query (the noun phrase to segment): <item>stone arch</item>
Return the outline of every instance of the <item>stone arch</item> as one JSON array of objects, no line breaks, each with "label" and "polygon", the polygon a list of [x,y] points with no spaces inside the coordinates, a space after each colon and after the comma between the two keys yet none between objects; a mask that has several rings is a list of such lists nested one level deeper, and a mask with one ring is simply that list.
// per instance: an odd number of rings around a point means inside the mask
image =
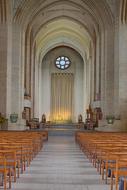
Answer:
[{"label": "stone arch", "polygon": [[[114,49],[113,45],[114,41],[113,34],[114,36],[114,17],[106,1],[101,1],[98,6],[97,2],[93,0],[88,1],[84,1],[80,0],[78,3],[74,0],[64,1],[66,0],[60,1],[56,1],[58,0],[53,1],[53,8],[51,8],[51,1],[39,1],[38,4],[33,0],[30,1],[22,1],[22,3],[16,11],[13,19],[14,23],[21,23],[22,29],[26,36],[25,47],[26,45],[28,52],[25,51],[27,60],[25,58],[24,64],[28,65],[28,69],[30,67],[29,64],[32,59],[30,54],[31,50],[31,47],[35,47],[36,43],[36,49],[38,45],[36,40],[40,30],[50,22],[58,19],[58,16],[67,18],[71,19],[79,24],[79,22],[82,28],[83,26],[91,37],[92,51],[92,57],[91,61],[93,65],[94,78],[91,79],[94,81],[91,88],[93,88],[91,101],[96,101],[96,96],[100,96],[102,101],[102,106],[107,113],[109,104],[112,104],[112,110],[113,108],[113,101],[114,92],[109,90],[114,88],[114,80],[113,75],[111,76],[109,71],[114,69]],[[111,79],[112,83],[106,82],[107,77]],[[31,78],[27,80],[32,84]],[[112,97],[110,101],[107,97]],[[55,7],[57,8],[58,12],[55,11]],[[41,56],[41,49],[39,49],[40,53]],[[109,53],[112,56],[108,57]],[[49,16],[45,17],[47,13]],[[30,40],[32,35],[32,41]],[[34,59],[32,64],[36,64],[34,63]],[[109,89],[108,91],[105,89]]]}]

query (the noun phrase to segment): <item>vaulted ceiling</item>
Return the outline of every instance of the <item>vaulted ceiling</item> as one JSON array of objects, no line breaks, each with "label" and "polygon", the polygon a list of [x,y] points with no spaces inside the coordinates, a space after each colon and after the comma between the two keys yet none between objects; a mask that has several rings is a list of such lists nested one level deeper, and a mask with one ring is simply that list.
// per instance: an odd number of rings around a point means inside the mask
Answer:
[{"label": "vaulted ceiling", "polygon": [[94,46],[94,41],[97,35],[107,27],[114,24],[114,6],[112,0],[77,0],[37,0],[39,1],[33,0],[13,0],[13,22],[21,24],[24,30],[32,34],[32,39],[36,44],[37,52],[38,56],[45,54],[49,50],[60,45],[66,45],[72,47],[78,51],[83,57],[85,55],[89,56],[89,52],[90,46]]}]

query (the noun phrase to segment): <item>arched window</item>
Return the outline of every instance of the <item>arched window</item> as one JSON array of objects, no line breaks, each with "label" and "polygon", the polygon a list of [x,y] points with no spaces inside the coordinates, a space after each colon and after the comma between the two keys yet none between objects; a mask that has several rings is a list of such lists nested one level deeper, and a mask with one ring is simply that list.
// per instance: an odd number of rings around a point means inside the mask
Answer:
[{"label": "arched window", "polygon": [[64,56],[60,56],[56,59],[55,64],[55,66],[59,69],[63,69],[61,70],[67,69],[70,65],[71,63],[68,57]]}]

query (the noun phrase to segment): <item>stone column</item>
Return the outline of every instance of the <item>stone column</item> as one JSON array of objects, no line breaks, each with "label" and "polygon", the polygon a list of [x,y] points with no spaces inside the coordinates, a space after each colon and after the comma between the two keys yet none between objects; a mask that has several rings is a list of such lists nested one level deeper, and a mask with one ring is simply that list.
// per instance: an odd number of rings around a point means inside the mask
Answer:
[{"label": "stone column", "polygon": [[119,107],[121,118],[121,126],[122,126],[127,129],[127,25],[123,24],[120,25],[119,40]]},{"label": "stone column", "polygon": [[22,82],[23,72],[23,65],[24,63],[22,57],[22,32],[20,27],[18,24],[14,24],[13,22],[12,33],[12,55],[11,72],[11,107],[10,114],[8,113],[9,115],[14,113],[18,114],[18,120],[16,124],[10,123],[8,128],[10,129],[21,130],[25,129],[25,124],[23,119],[22,118],[23,105],[24,87]]},{"label": "stone column", "polygon": [[100,36],[98,36],[96,42],[96,72],[95,70],[96,74],[96,87],[95,91],[96,89],[95,94],[95,101],[97,101],[100,97],[99,98],[100,94],[100,88],[99,90],[100,86],[99,87],[100,83],[100,55],[101,57],[100,52],[100,47],[101,49],[100,44]]},{"label": "stone column", "polygon": [[89,104],[88,95],[88,89],[87,91],[88,85],[88,70],[87,72],[88,64],[89,64],[86,58],[86,56],[84,56],[83,59],[84,63],[82,64],[84,64],[83,69],[83,110],[84,114],[83,115],[83,121],[85,119],[86,115],[86,110]]},{"label": "stone column", "polygon": [[0,112],[5,115],[6,115],[6,107],[7,91],[7,59],[8,49],[7,45],[8,35],[8,31],[7,24],[5,23],[1,23],[0,26]]},{"label": "stone column", "polygon": [[40,96],[39,98],[39,93],[41,93],[41,91],[39,91],[39,78],[40,80],[42,79],[38,77],[41,77],[41,64],[39,62],[39,57],[38,60],[36,56],[35,61],[35,81],[34,96],[34,117],[38,117],[39,115],[39,100]]},{"label": "stone column", "polygon": [[86,77],[86,88],[84,89],[85,93],[85,96],[87,96],[86,101],[86,109],[88,109],[90,102],[90,96],[92,92],[91,91],[91,57],[89,57],[89,58],[86,62],[86,68],[84,70]]},{"label": "stone column", "polygon": [[94,91],[95,87],[94,76],[94,71],[95,73],[94,68],[94,47],[92,50],[91,56],[92,54],[90,61],[89,65],[90,63],[90,103],[93,103],[94,99],[94,93],[95,95]]},{"label": "stone column", "polygon": [[101,49],[100,55],[101,67],[100,69],[101,73],[101,85],[100,89],[101,95],[100,106],[102,110],[103,116],[103,121],[102,119],[99,123],[99,126],[104,126],[107,124],[106,119],[106,115],[113,115],[114,113],[114,75],[114,30],[112,26],[107,26],[106,30],[102,30],[100,36],[101,34],[101,43],[100,41]]},{"label": "stone column", "polygon": [[[114,53],[114,113],[115,117],[119,118],[120,116],[119,101],[119,35],[120,37],[119,30],[119,17],[117,16],[115,23],[115,38]],[[116,124],[116,121],[115,122]]]},{"label": "stone column", "polygon": [[114,114],[114,33],[113,29],[109,27],[109,29],[107,26],[107,30],[104,33],[104,44],[103,48],[104,48],[103,62],[101,63],[102,65],[102,70],[101,77],[102,75],[101,82],[102,88],[101,86],[102,94],[101,103],[103,108],[104,116],[111,114]]},{"label": "stone column", "polygon": [[12,48],[11,37],[12,33],[11,31],[12,25],[11,27],[12,19],[12,3],[11,1],[7,2],[6,0],[1,0],[0,3],[0,41],[0,112],[6,116],[7,118],[8,114],[8,110],[10,110],[10,104],[8,103],[11,97],[10,88],[11,90],[10,80],[11,82],[11,58]]}]

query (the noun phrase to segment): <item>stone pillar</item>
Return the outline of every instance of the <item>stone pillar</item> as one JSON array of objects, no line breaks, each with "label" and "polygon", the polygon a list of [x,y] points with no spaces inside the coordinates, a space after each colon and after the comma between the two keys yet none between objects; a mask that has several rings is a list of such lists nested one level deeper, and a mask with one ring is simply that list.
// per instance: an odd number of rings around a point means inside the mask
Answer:
[{"label": "stone pillar", "polygon": [[38,117],[39,115],[39,100],[40,96],[39,98],[39,93],[41,93],[41,91],[39,91],[39,86],[40,82],[39,84],[39,78],[41,82],[41,64],[37,62],[39,62],[39,61],[36,56],[35,61],[35,81],[34,96],[34,117]]},{"label": "stone pillar", "polygon": [[25,82],[25,88],[27,89],[25,89],[28,95],[31,96],[31,65],[32,61],[31,57],[32,59],[31,53],[32,41],[31,37],[32,39],[31,34],[32,36],[31,31],[31,30],[28,25],[26,32],[25,33],[25,77],[24,75],[25,79],[24,78]]},{"label": "stone pillar", "polygon": [[12,55],[11,72],[11,106],[10,113],[8,113],[8,118],[10,115],[10,114],[14,113],[18,114],[18,120],[16,124],[13,124],[9,122],[9,126],[8,129],[23,130],[25,129],[25,122],[22,118],[23,104],[23,98],[22,98],[24,95],[24,87],[22,83],[23,71],[23,66],[22,51],[21,52],[22,46],[22,40],[21,36],[22,32],[20,26],[17,24],[13,24],[12,31]]},{"label": "stone pillar", "polygon": [[114,30],[113,32],[111,28],[110,27],[109,31],[105,32],[107,33],[106,37],[106,41],[105,56],[105,61],[106,65],[105,70],[106,79],[105,90],[105,101],[106,99],[105,111],[106,115],[109,114],[113,114],[114,112]]},{"label": "stone pillar", "polygon": [[114,56],[114,113],[115,117],[118,117],[116,118],[120,117],[119,101],[119,35],[120,37],[119,30],[119,17],[117,16],[115,23],[115,38],[114,53],[115,51]]},{"label": "stone pillar", "polygon": [[[115,69],[111,68],[112,73],[110,74],[112,75],[114,71],[114,94],[113,98],[114,104],[114,115],[116,119],[113,125],[110,125],[107,129],[112,131],[119,130],[117,131],[127,130],[127,51],[126,53],[127,47],[127,25],[120,23],[119,24],[119,20],[116,20],[115,31],[115,45],[114,49],[115,53],[114,60],[114,68]],[[112,103],[110,107],[109,105],[109,109],[111,109]],[[112,92],[110,93],[113,93],[113,89]],[[110,95],[111,94],[107,95],[110,96]],[[110,98],[109,96],[108,100]],[[106,112],[108,110],[107,108]],[[110,85],[110,80],[109,83]],[[112,86],[112,81],[111,84]],[[112,102],[112,97],[111,100]],[[109,101],[109,103],[108,106],[110,103]],[[109,114],[111,113],[110,111]]]},{"label": "stone pillar", "polygon": [[96,72],[95,70],[96,74],[96,87],[95,91],[96,89],[95,94],[95,101],[97,101],[100,97],[100,88],[99,90],[100,86],[100,55],[101,57],[100,52],[100,47],[101,49],[100,44],[100,36],[98,36],[96,42]]},{"label": "stone pillar", "polygon": [[0,112],[5,115],[6,115],[6,106],[7,90],[7,52],[8,54],[7,41],[8,37],[7,26],[6,24],[0,24]]},{"label": "stone pillar", "polygon": [[127,130],[127,25],[123,24],[120,25],[119,40],[119,107],[121,118],[121,125],[125,127]]},{"label": "stone pillar", "polygon": [[7,118],[7,113],[10,108],[10,106],[8,103],[8,96],[10,99],[11,94],[10,93],[11,84],[10,86],[11,74],[11,49],[12,51],[11,44],[11,31],[12,13],[12,3],[11,1],[7,2],[6,0],[1,0],[0,3],[0,41],[0,112],[6,116]]},{"label": "stone pillar", "polygon": [[114,31],[112,27],[107,28],[107,30],[102,32],[101,37],[102,40],[101,40],[103,44],[102,43],[101,61],[101,106],[103,113],[104,117],[107,116],[105,115],[114,114]]},{"label": "stone pillar", "polygon": [[92,54],[90,64],[90,77],[91,75],[90,80],[90,102],[91,104],[94,100],[94,96],[95,94],[94,91],[95,87],[94,84],[95,86],[94,77],[94,71],[95,73],[94,68],[94,49],[92,49]]},{"label": "stone pillar", "polygon": [[86,88],[84,88],[84,93],[86,97],[86,109],[88,109],[90,102],[91,88],[91,57],[89,57],[89,58],[86,62],[86,68],[84,70],[85,76],[86,74],[86,80],[85,78],[86,82]]},{"label": "stone pillar", "polygon": [[89,103],[88,100],[89,102],[88,97],[88,89],[87,91],[88,87],[88,71],[87,73],[88,65],[89,65],[88,60],[87,61],[85,56],[84,55],[83,61],[84,61],[83,76],[83,110],[84,114],[83,115],[83,119],[87,118],[86,117],[86,110],[88,106]]},{"label": "stone pillar", "polygon": [[34,44],[32,50],[31,66],[31,118],[35,117],[34,116],[34,98],[35,84],[35,60],[36,48],[36,44]]},{"label": "stone pillar", "polygon": [[101,66],[99,70],[101,71],[101,81],[100,85],[101,99],[99,103],[102,110],[103,115],[103,119],[100,123],[99,121],[99,125],[106,125],[106,115],[113,115],[114,113],[114,88],[115,90],[114,81],[114,69],[115,65],[114,60],[114,30],[112,26],[107,26],[107,28],[106,30],[102,30],[100,35],[101,35],[100,39],[102,40],[100,41],[101,49],[100,56]]}]

